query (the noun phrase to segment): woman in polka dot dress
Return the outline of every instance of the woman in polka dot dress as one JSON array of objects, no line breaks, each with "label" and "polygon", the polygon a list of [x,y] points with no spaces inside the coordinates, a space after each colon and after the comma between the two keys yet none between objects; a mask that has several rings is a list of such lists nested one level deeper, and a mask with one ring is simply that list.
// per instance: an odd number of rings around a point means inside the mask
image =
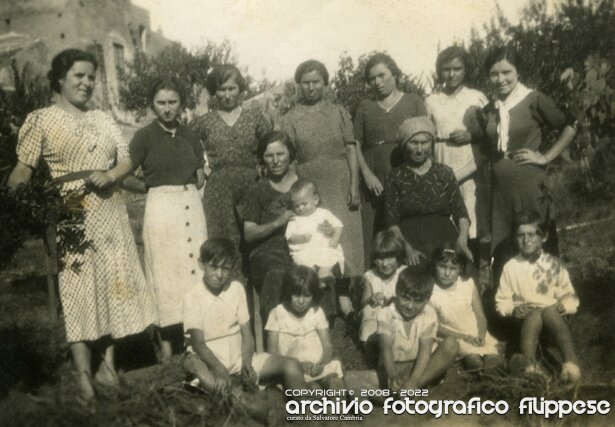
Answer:
[{"label": "woman in polka dot dress", "polygon": [[65,266],[79,264],[79,269],[65,268],[59,275],[59,287],[67,335],[78,376],[81,399],[88,400],[94,396],[90,363],[92,350],[102,351],[103,359],[94,377],[97,382],[114,386],[118,381],[114,366],[114,348],[112,339],[138,333],[155,321],[155,312],[152,299],[141,269],[125,206],[114,184],[122,179],[121,167],[129,161],[127,148],[115,123],[106,113],[86,109],[94,87],[97,62],[92,55],[82,51],[70,49],[61,52],[52,60],[52,68],[48,75],[51,88],[57,95],[57,102],[53,106],[32,112],[27,118],[20,130],[17,148],[18,161],[9,178],[8,185],[13,188],[28,183],[36,167],[42,158],[49,167],[53,178],[80,171],[93,170],[88,178],[64,184],[61,191],[75,190],[84,192],[83,200],[85,233],[90,245],[83,253],[67,253]]}]

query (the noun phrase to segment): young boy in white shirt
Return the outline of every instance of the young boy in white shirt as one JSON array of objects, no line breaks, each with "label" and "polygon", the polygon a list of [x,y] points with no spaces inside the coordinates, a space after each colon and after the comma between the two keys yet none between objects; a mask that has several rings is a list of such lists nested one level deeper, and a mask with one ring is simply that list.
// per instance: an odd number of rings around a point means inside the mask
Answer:
[{"label": "young boy in white shirt", "polygon": [[302,366],[294,359],[266,353],[255,354],[245,291],[241,283],[231,280],[231,273],[238,256],[231,241],[224,238],[215,238],[207,241],[202,245],[200,252],[200,262],[203,268],[203,281],[194,285],[184,298],[183,313],[184,330],[190,335],[189,354],[183,364],[184,370],[198,379],[200,386],[205,390],[216,393],[225,393],[230,391],[232,375],[239,374],[254,384],[259,380],[278,375],[282,376],[284,385],[289,388],[305,388]]}]

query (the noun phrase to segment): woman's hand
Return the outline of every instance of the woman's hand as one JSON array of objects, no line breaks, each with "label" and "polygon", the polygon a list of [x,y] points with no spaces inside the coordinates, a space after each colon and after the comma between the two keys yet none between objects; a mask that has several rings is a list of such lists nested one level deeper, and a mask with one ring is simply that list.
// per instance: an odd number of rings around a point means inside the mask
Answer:
[{"label": "woman's hand", "polygon": [[318,362],[318,363],[313,364],[310,370],[309,376],[315,377],[321,374],[324,370],[324,366],[322,363]]},{"label": "woman's hand", "polygon": [[452,142],[457,145],[462,145],[470,143],[472,140],[472,136],[468,131],[458,129],[460,130],[455,130],[450,133],[449,137],[451,141]]},{"label": "woman's hand", "polygon": [[383,192],[383,185],[379,179],[374,173],[369,170],[365,170],[363,174],[363,178],[368,189],[376,196],[380,196]]},{"label": "woman's hand", "polygon": [[420,251],[416,250],[409,245],[407,245],[405,251],[408,264],[411,266],[419,265],[421,263],[421,259],[427,259],[427,257]]},{"label": "woman's hand", "polygon": [[350,186],[348,192],[347,201],[349,208],[356,208],[360,206],[360,201],[359,188],[357,184],[353,183],[352,182]]},{"label": "woman's hand", "polygon": [[95,187],[101,189],[105,188],[113,184],[114,180],[112,176],[108,172],[98,171],[94,171],[86,180]]},{"label": "woman's hand", "polygon": [[276,227],[279,228],[285,226],[295,215],[293,211],[291,210],[286,210],[276,218],[275,223]]},{"label": "woman's hand", "polygon": [[530,149],[524,148],[525,149],[516,150],[513,154],[513,159],[520,165],[533,164],[541,166],[546,165],[548,162],[547,158],[542,154],[536,151]]},{"label": "woman's hand", "polygon": [[463,253],[470,262],[474,262],[473,254],[472,253],[469,248],[467,244],[467,240],[462,238],[461,238],[457,240],[457,246],[459,250]]},{"label": "woman's hand", "polygon": [[256,384],[257,379],[257,375],[251,364],[243,364],[241,372],[242,377],[244,377],[248,382],[252,384]]},{"label": "woman's hand", "polygon": [[318,225],[317,227],[317,231],[324,235],[326,238],[330,238],[334,236],[335,231],[333,226],[326,219],[325,221]]}]

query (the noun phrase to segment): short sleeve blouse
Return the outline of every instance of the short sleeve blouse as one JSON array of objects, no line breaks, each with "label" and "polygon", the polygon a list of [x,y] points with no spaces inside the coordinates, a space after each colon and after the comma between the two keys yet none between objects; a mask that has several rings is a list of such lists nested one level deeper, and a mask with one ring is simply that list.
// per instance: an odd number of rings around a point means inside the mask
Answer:
[{"label": "short sleeve blouse", "polygon": [[338,159],[345,156],[345,145],[355,143],[352,121],[349,114],[344,107],[327,101],[322,101],[312,106],[298,104],[281,119],[281,129],[287,133],[296,145],[298,162],[303,163],[321,157]]},{"label": "short sleeve blouse", "polygon": [[233,126],[229,126],[221,117],[219,113],[215,110],[209,112],[195,120],[191,128],[202,141],[204,145],[204,149],[207,154],[210,166],[214,170],[226,167],[253,167],[257,166],[256,147],[258,142],[261,137],[271,130],[271,125],[259,111],[253,108],[244,108]]},{"label": "short sleeve blouse", "polygon": [[191,183],[196,183],[196,170],[203,166],[204,160],[202,147],[197,137],[189,130],[181,125],[174,133],[164,130],[156,119],[152,123],[136,132],[129,146],[130,157],[133,163],[142,166],[146,187],[148,188],[166,185],[185,185]]}]

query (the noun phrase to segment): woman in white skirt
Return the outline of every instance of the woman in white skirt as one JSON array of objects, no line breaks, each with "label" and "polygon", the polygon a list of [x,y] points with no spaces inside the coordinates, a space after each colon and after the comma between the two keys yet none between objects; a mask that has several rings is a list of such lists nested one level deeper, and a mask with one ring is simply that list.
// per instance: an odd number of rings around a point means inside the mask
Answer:
[{"label": "woman in white skirt", "polygon": [[161,80],[155,83],[150,94],[151,107],[156,116],[152,123],[136,132],[128,148],[133,167],[142,166],[147,195],[143,227],[146,279],[156,294],[160,329],[160,358],[165,361],[172,353],[172,342],[182,337],[182,304],[184,292],[201,278],[198,260],[200,246],[207,238],[205,216],[198,190],[204,183],[204,161],[203,150],[198,138],[178,121],[183,105],[182,90],[175,80]]}]

